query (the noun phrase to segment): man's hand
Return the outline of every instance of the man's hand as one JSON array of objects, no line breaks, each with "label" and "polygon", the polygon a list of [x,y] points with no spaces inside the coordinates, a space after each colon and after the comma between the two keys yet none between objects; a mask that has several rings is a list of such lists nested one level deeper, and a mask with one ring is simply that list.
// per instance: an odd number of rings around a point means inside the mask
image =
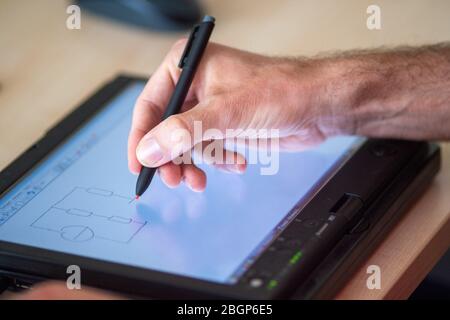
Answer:
[{"label": "man's hand", "polygon": [[[248,139],[259,139],[258,135],[241,139],[236,130],[230,135],[226,129],[239,129],[244,132],[276,129],[280,138],[279,143],[281,150],[300,150],[316,144],[331,136],[339,134],[355,134],[364,136],[415,139],[450,139],[450,49],[448,45],[442,45],[386,51],[358,51],[326,57],[296,59],[266,57],[210,43],[200,65],[181,113],[159,123],[180,74],[177,65],[185,45],[185,40],[176,43],[147,84],[136,103],[128,145],[129,168],[135,174],[139,173],[141,166],[158,167],[162,180],[170,187],[175,187],[183,180],[192,190],[201,191],[206,187],[206,175],[192,163],[175,164],[173,160],[200,143],[204,147],[217,137],[206,134],[194,136],[194,121],[201,121],[203,132],[209,129],[218,129],[223,140],[235,139],[237,143],[248,143]],[[222,169],[236,173],[242,173],[246,166],[242,155],[224,150],[220,158],[226,159],[225,163],[211,163]],[[174,133],[185,132],[182,136]]]},{"label": "man's hand", "polygon": [[4,299],[27,300],[111,300],[124,299],[120,296],[109,292],[102,291],[98,289],[88,288],[83,288],[79,290],[69,290],[65,284],[61,282],[45,282],[35,286],[31,289],[18,294],[8,293],[5,294]]},{"label": "man's hand", "polygon": [[[295,59],[271,58],[238,50],[212,43],[209,44],[198,70],[181,113],[159,123],[180,74],[177,65],[185,45],[185,39],[176,43],[166,57],[162,64],[150,79],[135,105],[132,126],[129,136],[128,157],[130,170],[135,174],[139,173],[141,166],[158,167],[162,180],[170,187],[176,187],[183,179],[190,188],[196,191],[204,190],[206,183],[205,174],[193,164],[185,164],[177,165],[172,162],[176,157],[190,150],[196,145],[201,143],[205,145],[215,138],[207,135],[194,136],[194,121],[200,121],[204,133],[209,129],[218,129],[225,140],[234,139],[238,143],[248,143],[248,139],[259,139],[258,135],[247,137],[244,132],[277,129],[280,136],[280,148],[287,150],[300,150],[323,141],[329,134],[321,127],[325,119],[332,119],[331,111],[322,91],[325,85],[320,82],[315,64],[303,63]],[[212,162],[216,167],[235,173],[242,173],[246,166],[242,155],[229,151],[223,150],[223,163]],[[227,133],[227,129],[240,129],[241,135]],[[185,132],[185,137],[174,137],[176,132]]]}]

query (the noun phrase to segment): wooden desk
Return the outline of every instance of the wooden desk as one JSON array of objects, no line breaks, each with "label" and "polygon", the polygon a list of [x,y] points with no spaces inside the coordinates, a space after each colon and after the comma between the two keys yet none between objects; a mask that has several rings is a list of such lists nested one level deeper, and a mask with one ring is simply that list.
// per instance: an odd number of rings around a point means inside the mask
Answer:
[{"label": "wooden desk", "polygon": [[[100,84],[120,71],[150,74],[156,68],[171,45],[181,34],[153,33],[111,23],[105,20],[92,17],[82,12],[81,30],[70,31],[65,27],[67,1],[45,0],[36,1],[18,0],[1,0],[0,8],[0,168],[4,167],[71,109],[94,91]],[[332,0],[321,1],[213,0],[205,2],[209,13],[216,16],[218,22],[213,37],[214,41],[248,50],[275,55],[301,55],[333,50],[409,44],[413,45],[450,40],[450,2],[445,0],[423,1],[376,1],[382,8],[382,30],[370,32],[366,27],[366,8],[372,2],[359,0],[336,1]],[[362,299],[407,298],[450,245],[450,144],[443,143],[443,168],[431,187],[402,220],[339,295],[337,299]],[[380,265],[382,273],[382,290],[367,290],[366,285],[366,267],[371,264]]]}]

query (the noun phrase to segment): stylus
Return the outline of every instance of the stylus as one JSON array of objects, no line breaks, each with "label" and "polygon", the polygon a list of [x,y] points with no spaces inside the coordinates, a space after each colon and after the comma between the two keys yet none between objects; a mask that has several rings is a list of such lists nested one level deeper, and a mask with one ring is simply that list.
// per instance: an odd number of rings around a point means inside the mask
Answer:
[{"label": "stylus", "polygon": [[[208,43],[211,34],[215,24],[215,18],[211,16],[205,16],[200,24],[195,25],[189,37],[179,63],[178,66],[182,71],[173,93],[170,99],[162,119],[163,120],[179,112],[184,102],[198,66]],[[139,198],[146,190],[150,184],[157,168],[151,168],[143,166],[139,175],[136,186],[136,198]]]}]

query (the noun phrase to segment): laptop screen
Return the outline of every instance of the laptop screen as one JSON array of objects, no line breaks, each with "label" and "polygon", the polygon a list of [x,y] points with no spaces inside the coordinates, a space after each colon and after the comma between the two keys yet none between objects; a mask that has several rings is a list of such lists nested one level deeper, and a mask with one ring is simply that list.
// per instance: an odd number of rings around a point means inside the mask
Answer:
[{"label": "laptop screen", "polygon": [[258,254],[275,236],[289,216],[289,211],[296,205],[305,204],[313,194],[339,167],[360,144],[361,139],[354,137],[336,137],[308,151],[293,153],[272,154],[264,163],[249,164],[244,175],[229,174],[204,164],[198,164],[207,174],[207,187],[203,193],[195,193],[183,185],[175,189],[167,188],[156,175],[150,187],[138,202],[134,198],[136,177],[127,170],[127,139],[134,102],[144,86],[144,82],[136,81],[126,88],[43,160],[0,199],[0,240],[107,261],[222,283],[234,283]]}]

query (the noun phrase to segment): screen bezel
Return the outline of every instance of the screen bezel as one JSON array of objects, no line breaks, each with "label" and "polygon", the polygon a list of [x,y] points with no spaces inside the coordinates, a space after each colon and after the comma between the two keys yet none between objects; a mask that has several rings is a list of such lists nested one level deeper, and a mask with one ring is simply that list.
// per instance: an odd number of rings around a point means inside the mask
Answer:
[{"label": "screen bezel", "polygon": [[[212,298],[247,298],[263,299],[280,297],[288,289],[283,286],[271,292],[263,290],[250,290],[238,282],[234,284],[212,282],[163,272],[89,258],[23,245],[0,241],[0,273],[12,274],[20,278],[21,275],[33,282],[43,279],[67,279],[66,267],[72,264],[77,264],[83,272],[82,282],[89,285],[131,294],[167,298]],[[136,81],[145,81],[146,78],[123,75],[118,77],[103,87],[99,91],[47,132],[47,134],[4,169],[0,174],[0,196],[7,192],[52,151],[73,134],[81,126],[105,107],[109,101],[113,99],[132,83]],[[327,187],[339,186],[346,177],[332,177],[327,183]],[[351,156],[352,160],[365,151],[372,141],[368,140]],[[355,161],[347,161],[338,171],[351,171],[350,167],[355,167]],[[315,194],[314,199],[319,201],[327,196],[326,191]],[[363,164],[369,168],[377,164],[367,162]],[[376,188],[380,186],[374,185],[369,188]],[[327,202],[334,197],[328,196]],[[406,153],[404,158],[410,156]]]}]

